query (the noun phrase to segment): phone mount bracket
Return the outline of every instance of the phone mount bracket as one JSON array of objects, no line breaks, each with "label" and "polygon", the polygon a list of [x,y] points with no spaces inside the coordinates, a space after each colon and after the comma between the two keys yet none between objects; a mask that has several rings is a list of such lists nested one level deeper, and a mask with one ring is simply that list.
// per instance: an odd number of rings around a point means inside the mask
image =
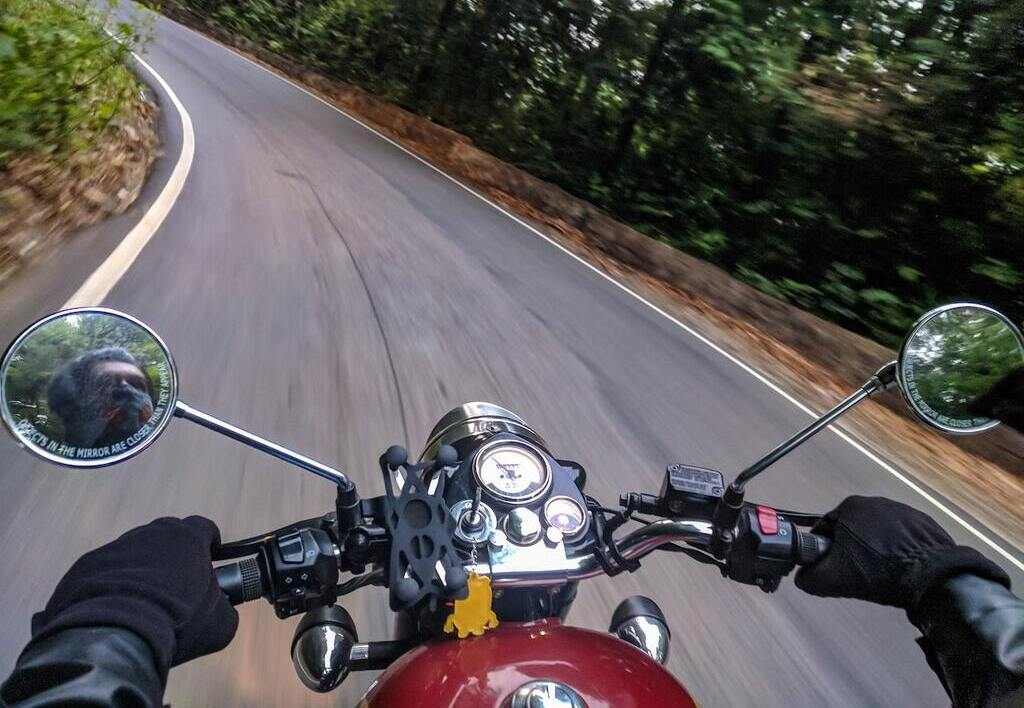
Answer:
[{"label": "phone mount bracket", "polygon": [[432,610],[437,610],[440,602],[450,598],[464,599],[467,591],[467,575],[453,543],[455,522],[443,498],[447,477],[441,470],[451,465],[454,449],[439,450],[437,460],[413,464],[408,462],[406,449],[393,445],[380,458],[379,462],[384,478],[385,496],[385,520],[392,539],[388,572],[389,600],[392,611],[408,609],[429,598]]}]

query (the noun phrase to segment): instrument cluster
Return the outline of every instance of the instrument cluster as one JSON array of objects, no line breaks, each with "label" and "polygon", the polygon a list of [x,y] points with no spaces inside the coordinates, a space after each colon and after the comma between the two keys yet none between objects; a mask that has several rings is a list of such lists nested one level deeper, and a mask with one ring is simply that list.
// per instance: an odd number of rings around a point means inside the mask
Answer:
[{"label": "instrument cluster", "polygon": [[479,446],[463,464],[448,492],[451,513],[456,521],[456,539],[465,550],[486,548],[492,564],[514,556],[521,556],[528,549],[535,562],[543,564],[545,549],[564,559],[577,546],[585,544],[590,519],[580,487],[585,474],[582,468],[571,463],[556,461],[540,447],[518,436],[500,433]]}]

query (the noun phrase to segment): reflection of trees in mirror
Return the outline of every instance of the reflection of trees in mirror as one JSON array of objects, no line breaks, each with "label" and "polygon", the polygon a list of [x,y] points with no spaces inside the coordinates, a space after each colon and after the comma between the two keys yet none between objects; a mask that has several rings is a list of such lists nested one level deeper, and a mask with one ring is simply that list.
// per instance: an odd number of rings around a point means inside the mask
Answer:
[{"label": "reflection of trees in mirror", "polygon": [[53,440],[63,441],[68,439],[62,420],[50,410],[47,393],[54,374],[70,361],[86,353],[110,347],[119,347],[129,352],[140,365],[146,376],[150,395],[155,402],[160,379],[158,370],[167,360],[158,342],[142,329],[130,321],[112,315],[83,314],[64,316],[47,323],[37,329],[19,345],[5,374],[5,394],[7,405],[17,424],[26,421]]},{"label": "reflection of trees in mirror", "polygon": [[904,374],[911,376],[916,399],[938,414],[942,423],[955,427],[970,427],[982,425],[993,417],[991,411],[981,411],[975,403],[989,392],[1012,371],[1024,364],[1024,353],[1016,333],[999,317],[980,309],[963,308],[945,312],[929,320],[912,335],[905,352]]}]

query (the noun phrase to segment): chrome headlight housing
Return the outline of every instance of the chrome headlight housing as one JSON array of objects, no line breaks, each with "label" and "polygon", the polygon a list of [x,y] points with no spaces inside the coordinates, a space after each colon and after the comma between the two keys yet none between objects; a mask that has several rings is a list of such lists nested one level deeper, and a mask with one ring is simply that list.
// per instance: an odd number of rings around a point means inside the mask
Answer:
[{"label": "chrome headlight housing", "polygon": [[451,445],[461,452],[468,443],[479,443],[497,433],[506,432],[515,434],[535,444],[545,451],[548,447],[540,435],[515,413],[496,404],[485,402],[469,402],[452,409],[442,417],[432,430],[420,459],[424,460],[433,459],[442,445]]}]

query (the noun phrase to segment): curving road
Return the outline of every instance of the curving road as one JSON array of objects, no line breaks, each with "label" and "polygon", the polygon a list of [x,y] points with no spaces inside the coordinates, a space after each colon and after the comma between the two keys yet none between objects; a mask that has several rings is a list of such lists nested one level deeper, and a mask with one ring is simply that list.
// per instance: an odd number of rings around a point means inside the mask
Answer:
[{"label": "curving road", "polygon": [[[417,451],[437,417],[464,400],[491,399],[517,410],[544,433],[556,453],[587,465],[594,494],[612,502],[620,489],[656,489],[666,462],[682,460],[734,471],[806,421],[806,416],[767,387],[665,318],[440,174],[284,81],[175,23],[159,18],[146,58],[185,104],[195,126],[196,156],[183,190],[162,227],[103,303],[146,319],[168,341],[180,365],[183,400],[346,469],[369,494],[379,492],[374,463],[381,449],[397,441]],[[896,609],[807,597],[787,583],[773,596],[723,581],[715,571],[666,553],[634,575],[585,583],[571,618],[582,625],[604,629],[618,600],[633,593],[651,594],[667,611],[673,632],[671,667],[704,706],[933,706],[947,701],[914,642],[915,633]],[[179,420],[152,449],[135,461],[103,471],[74,474],[31,461],[4,436],[0,442],[0,545],[5,552],[0,579],[0,673],[7,674],[28,634],[29,615],[41,607],[60,575],[80,553],[154,516],[201,513],[218,521],[226,538],[236,538],[328,510],[332,499],[325,483]],[[287,652],[295,620],[279,622],[265,603],[243,607],[241,630],[228,650],[173,671],[167,697],[175,705],[246,706],[351,705],[373,677],[357,674],[327,698],[307,692],[295,678]],[[70,245],[8,287],[1,297],[0,337],[6,343],[27,321],[61,306],[139,219],[169,175],[182,143],[178,117],[163,94],[166,152],[138,205],[125,215],[79,235]],[[885,494],[938,514],[922,498],[829,432],[758,481],[751,493],[783,505],[825,509],[850,493]],[[369,588],[347,598],[362,638],[386,638],[390,620],[383,592]],[[961,543],[976,541],[946,517],[941,519]],[[1019,586],[1023,574],[1006,562]]]}]

